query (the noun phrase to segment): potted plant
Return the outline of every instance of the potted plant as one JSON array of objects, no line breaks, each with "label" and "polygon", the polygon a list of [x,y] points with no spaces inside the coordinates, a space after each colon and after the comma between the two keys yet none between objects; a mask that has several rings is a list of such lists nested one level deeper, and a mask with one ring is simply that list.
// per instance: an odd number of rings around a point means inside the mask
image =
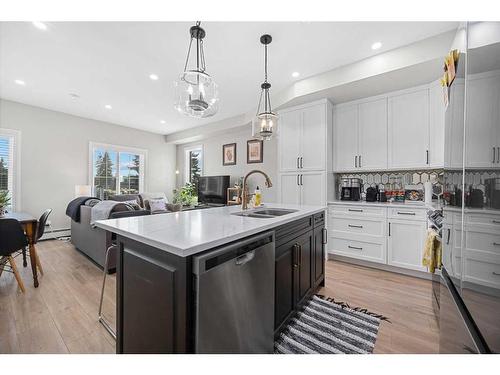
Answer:
[{"label": "potted plant", "polygon": [[174,189],[173,204],[181,206],[194,206],[197,202],[197,197],[196,186],[191,183],[186,183],[182,188],[178,189]]},{"label": "potted plant", "polygon": [[2,217],[5,215],[7,206],[8,206],[11,199],[7,190],[0,190],[0,217]]}]

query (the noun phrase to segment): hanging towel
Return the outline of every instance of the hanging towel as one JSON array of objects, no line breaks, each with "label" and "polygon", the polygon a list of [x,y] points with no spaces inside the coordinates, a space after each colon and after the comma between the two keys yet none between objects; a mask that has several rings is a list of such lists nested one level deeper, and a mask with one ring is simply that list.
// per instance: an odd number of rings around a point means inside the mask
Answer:
[{"label": "hanging towel", "polygon": [[438,233],[432,229],[428,229],[427,237],[425,242],[424,249],[422,264],[427,267],[430,273],[434,273],[436,268],[441,269],[442,261],[442,246],[441,242],[438,238]]}]

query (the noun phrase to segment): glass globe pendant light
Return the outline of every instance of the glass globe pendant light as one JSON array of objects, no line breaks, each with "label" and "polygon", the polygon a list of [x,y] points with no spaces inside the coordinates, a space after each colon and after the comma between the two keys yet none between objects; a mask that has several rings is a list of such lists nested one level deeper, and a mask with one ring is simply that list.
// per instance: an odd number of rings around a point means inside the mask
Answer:
[{"label": "glass globe pendant light", "polygon": [[[271,43],[272,39],[271,35],[266,34],[261,36],[260,41],[264,45],[265,51],[265,79],[261,86],[261,92],[256,117],[254,121],[254,129],[258,130],[260,137],[264,140],[270,140],[273,134],[273,130],[276,126],[278,121],[278,115],[273,112],[271,106],[269,90],[272,86],[268,81],[267,67],[268,63],[268,57],[267,46]],[[264,101],[262,112],[261,109],[262,101]]]},{"label": "glass globe pendant light", "polygon": [[[204,29],[200,27],[200,20],[195,25],[190,28],[190,41],[186,60],[183,72],[175,83],[175,102],[174,106],[179,112],[192,117],[201,118],[211,117],[217,113],[219,100],[218,97],[217,85],[211,76],[206,73],[206,69],[203,45],[203,40],[206,34]],[[196,42],[196,67],[188,70],[188,67],[193,40]]]}]

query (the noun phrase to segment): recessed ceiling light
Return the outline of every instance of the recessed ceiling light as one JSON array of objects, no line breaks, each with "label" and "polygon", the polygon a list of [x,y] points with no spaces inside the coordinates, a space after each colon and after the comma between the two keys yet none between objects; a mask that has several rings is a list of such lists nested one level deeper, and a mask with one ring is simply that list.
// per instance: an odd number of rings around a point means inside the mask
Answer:
[{"label": "recessed ceiling light", "polygon": [[150,79],[155,81],[159,79],[159,76],[155,74],[150,74],[149,77]]},{"label": "recessed ceiling light", "polygon": [[47,30],[47,25],[45,23],[38,21],[33,21],[32,24],[37,28],[41,30]]},{"label": "recessed ceiling light", "polygon": [[19,85],[23,86],[26,85],[25,81],[18,79],[17,78],[14,82]]},{"label": "recessed ceiling light", "polygon": [[167,122],[164,120],[160,120],[160,121],[161,124],[165,124]]},{"label": "recessed ceiling light", "polygon": [[381,42],[377,42],[373,43],[371,47],[373,49],[371,50],[376,50],[380,48],[381,48],[382,44]]},{"label": "recessed ceiling light", "polygon": [[293,72],[292,75],[292,77],[296,78],[299,77],[300,73],[298,72]]},{"label": "recessed ceiling light", "polygon": [[106,107],[105,108],[109,110],[112,109],[112,106],[108,104],[104,106]]}]

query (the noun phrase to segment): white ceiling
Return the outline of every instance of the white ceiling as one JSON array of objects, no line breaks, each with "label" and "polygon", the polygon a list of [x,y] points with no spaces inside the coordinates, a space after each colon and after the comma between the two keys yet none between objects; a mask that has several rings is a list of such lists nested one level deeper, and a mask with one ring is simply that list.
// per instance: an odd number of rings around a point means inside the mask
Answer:
[{"label": "white ceiling", "polygon": [[[192,119],[179,114],[173,107],[173,83],[183,68],[189,40],[188,30],[192,23],[167,22],[61,22],[47,23],[49,29],[41,31],[28,22],[1,22],[0,27],[0,97],[7,99],[85,117],[164,134],[168,134],[245,113],[256,106],[263,77],[263,50],[258,39],[262,33],[269,33],[274,37],[269,49],[269,71],[272,90],[283,90],[295,80],[290,73],[300,71],[300,79],[330,70],[455,28],[457,24],[453,22],[332,22],[324,23],[302,22],[238,22],[215,22],[201,23],[206,30],[205,51],[208,73],[214,77],[219,86],[220,108],[217,115],[208,119]],[[372,51],[371,44],[379,40],[384,44],[380,50]],[[148,78],[152,72],[161,78],[155,82]],[[15,79],[25,80],[26,86],[16,85]],[[72,100],[69,93],[77,93],[81,98]],[[107,104],[112,105],[111,111],[103,107]]]}]

